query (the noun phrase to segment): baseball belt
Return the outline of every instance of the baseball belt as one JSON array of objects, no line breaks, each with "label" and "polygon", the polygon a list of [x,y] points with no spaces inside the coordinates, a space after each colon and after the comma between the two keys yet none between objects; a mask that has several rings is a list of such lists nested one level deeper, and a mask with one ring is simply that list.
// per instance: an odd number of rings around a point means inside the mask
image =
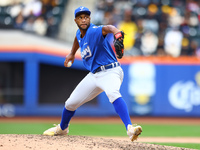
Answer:
[{"label": "baseball belt", "polygon": [[96,69],[94,73],[95,73],[109,69],[119,66],[120,66],[120,63],[118,62],[114,62],[116,63],[113,63],[106,65],[101,66]]}]

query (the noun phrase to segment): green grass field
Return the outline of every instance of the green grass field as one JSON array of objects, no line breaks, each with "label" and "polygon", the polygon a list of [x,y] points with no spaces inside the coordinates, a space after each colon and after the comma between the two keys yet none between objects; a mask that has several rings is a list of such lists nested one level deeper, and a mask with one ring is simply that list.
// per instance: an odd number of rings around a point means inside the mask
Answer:
[{"label": "green grass field", "polygon": [[[141,137],[200,137],[200,127],[197,125],[150,125],[144,124],[146,125],[142,125],[143,129],[143,134],[142,132]],[[86,124],[72,123],[71,122],[69,135],[75,135],[96,136],[127,136],[125,131],[125,127],[121,124]],[[0,134],[42,134],[44,130],[48,129],[48,128],[52,127],[52,124],[48,123],[16,123],[12,122],[14,123],[0,123]],[[172,146],[190,148],[196,149],[200,149],[200,144],[180,143],[152,143],[155,144],[165,145]]]}]

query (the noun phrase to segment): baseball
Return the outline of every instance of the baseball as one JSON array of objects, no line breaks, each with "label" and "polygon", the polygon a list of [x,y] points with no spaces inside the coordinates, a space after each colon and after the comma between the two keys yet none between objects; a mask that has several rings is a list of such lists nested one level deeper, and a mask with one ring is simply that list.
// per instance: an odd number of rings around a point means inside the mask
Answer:
[{"label": "baseball", "polygon": [[70,60],[67,65],[67,67],[71,67],[72,63]]}]

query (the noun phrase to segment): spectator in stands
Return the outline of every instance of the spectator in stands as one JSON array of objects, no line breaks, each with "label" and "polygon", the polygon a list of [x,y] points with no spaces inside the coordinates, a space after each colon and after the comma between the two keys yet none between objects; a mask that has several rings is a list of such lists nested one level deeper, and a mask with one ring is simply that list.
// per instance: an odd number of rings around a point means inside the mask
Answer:
[{"label": "spectator in stands", "polygon": [[46,35],[47,28],[47,24],[43,16],[39,16],[34,22],[33,24],[33,28],[34,32],[38,34],[38,35],[42,35],[42,36]]},{"label": "spectator in stands", "polygon": [[147,12],[147,16],[144,18],[143,23],[143,27],[145,31],[150,31],[156,34],[157,34],[159,29],[159,25],[158,23],[156,14],[158,10],[157,6],[153,4],[152,4],[148,6]]},{"label": "spectator in stands", "polygon": [[183,35],[177,28],[172,28],[174,29],[169,29],[169,32],[168,30],[164,38],[164,48],[167,54],[169,54],[171,56],[176,57],[180,56],[181,52],[181,47],[182,43]]},{"label": "spectator in stands", "polygon": [[47,27],[46,36],[50,37],[55,38],[57,34],[56,35],[57,31],[57,27],[55,19],[52,15],[51,18],[50,16],[47,20]]},{"label": "spectator in stands", "polygon": [[137,32],[137,26],[135,22],[133,22],[132,17],[132,9],[129,9],[124,11],[124,15],[123,20],[119,23],[118,27],[119,29],[124,31],[125,33],[126,38],[124,40],[124,46],[125,52],[124,50],[124,55],[134,55],[134,52],[133,47],[135,43],[135,40]]},{"label": "spectator in stands", "polygon": [[143,55],[151,55],[155,54],[158,44],[158,38],[156,34],[151,31],[146,31],[141,38],[141,49],[143,53]]},{"label": "spectator in stands", "polygon": [[25,22],[25,20],[22,14],[22,10],[15,19],[14,28],[19,29],[23,29],[24,24]]},{"label": "spectator in stands", "polygon": [[33,23],[34,25],[35,18],[34,17],[30,17],[30,19],[29,17],[25,23],[24,22],[23,30],[31,33],[35,33],[34,30]]}]

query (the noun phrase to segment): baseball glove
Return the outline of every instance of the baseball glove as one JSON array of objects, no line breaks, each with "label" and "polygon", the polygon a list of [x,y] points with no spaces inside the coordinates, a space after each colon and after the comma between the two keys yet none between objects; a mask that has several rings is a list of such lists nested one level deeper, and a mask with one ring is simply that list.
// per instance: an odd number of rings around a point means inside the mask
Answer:
[{"label": "baseball glove", "polygon": [[114,35],[114,43],[115,51],[117,55],[117,58],[121,59],[123,57],[124,51],[123,38],[124,40],[124,32],[122,31],[119,32]]}]

